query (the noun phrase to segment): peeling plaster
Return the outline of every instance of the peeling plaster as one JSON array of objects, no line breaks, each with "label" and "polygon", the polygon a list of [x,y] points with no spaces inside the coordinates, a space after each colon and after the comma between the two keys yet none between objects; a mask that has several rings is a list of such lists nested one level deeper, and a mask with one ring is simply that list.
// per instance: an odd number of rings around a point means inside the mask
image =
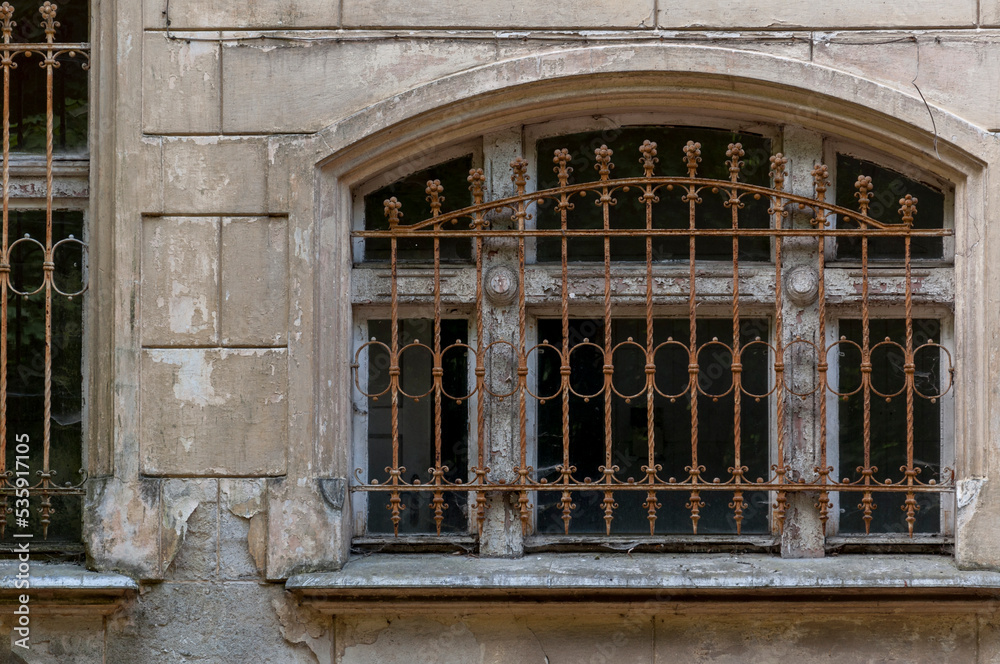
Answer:
[{"label": "peeling plaster", "polygon": [[282,637],[291,644],[296,645],[304,644],[310,650],[319,664],[333,664],[331,619],[309,608],[293,604],[291,596],[287,595],[281,598],[272,598],[272,604],[278,619],[279,627]]},{"label": "peeling plaster", "polygon": [[175,397],[180,401],[201,407],[222,405],[226,403],[230,395],[222,396],[216,394],[211,379],[214,364],[201,349],[159,350],[151,349],[148,353],[154,362],[168,364],[179,367],[173,389]]},{"label": "peeling plaster", "polygon": [[192,496],[183,496],[174,501],[168,509],[164,511],[164,527],[161,552],[161,558],[164,570],[170,566],[179,552],[187,533],[187,522],[201,502]]}]

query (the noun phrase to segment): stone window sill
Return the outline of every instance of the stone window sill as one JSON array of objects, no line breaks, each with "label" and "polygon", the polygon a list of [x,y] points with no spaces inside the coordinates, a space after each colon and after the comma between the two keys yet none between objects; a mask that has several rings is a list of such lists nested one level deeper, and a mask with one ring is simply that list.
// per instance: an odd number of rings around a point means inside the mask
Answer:
[{"label": "stone window sill", "polygon": [[462,555],[434,554],[375,554],[350,560],[340,571],[302,574],[289,578],[285,587],[306,603],[326,613],[371,612],[375,603],[380,609],[440,607],[450,609],[500,603],[513,607],[566,606],[619,603],[627,610],[676,610],[676,605],[709,607],[736,602],[815,602],[863,605],[869,611],[878,606],[890,609],[901,602],[911,605],[917,599],[933,609],[946,601],[953,610],[984,610],[1000,601],[1000,572],[959,570],[952,557],[925,555],[845,555],[814,559],[786,559],[764,554],[531,554],[519,559],[485,559]]},{"label": "stone window sill", "polygon": [[0,612],[10,613],[19,603],[18,599],[21,594],[30,595],[29,606],[33,612],[60,613],[111,614],[129,597],[138,591],[138,584],[128,576],[115,573],[89,571],[78,565],[35,562],[30,563],[29,589],[17,588],[18,560],[0,560]]}]

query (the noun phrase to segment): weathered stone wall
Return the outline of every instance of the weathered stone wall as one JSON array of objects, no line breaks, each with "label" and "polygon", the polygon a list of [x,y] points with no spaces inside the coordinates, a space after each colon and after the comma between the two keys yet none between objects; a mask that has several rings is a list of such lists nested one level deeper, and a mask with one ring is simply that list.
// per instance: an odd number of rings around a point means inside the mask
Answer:
[{"label": "weathered stone wall", "polygon": [[[108,315],[99,321],[102,359],[93,365],[102,380],[92,401],[91,483],[86,534],[91,567],[128,572],[148,583],[116,615],[86,618],[57,614],[40,618],[32,662],[668,662],[823,661],[1000,662],[1000,620],[986,611],[906,617],[892,613],[811,615],[670,612],[636,616],[614,613],[418,615],[322,616],[295,604],[279,582],[297,570],[334,568],[346,558],[350,519],[320,497],[318,478],[347,476],[349,401],[328,376],[344,368],[342,318],[350,316],[344,266],[344,202],[320,186],[319,163],[429,103],[433,90],[415,101],[410,91],[440,82],[436,106],[448,106],[458,74],[483,89],[585,71],[680,71],[708,77],[772,77],[790,88],[807,65],[815,83],[828,82],[792,124],[826,111],[826,95],[876,107],[925,133],[937,130],[946,157],[959,134],[1000,130],[1000,3],[989,1],[883,3],[843,0],[828,3],[520,0],[504,3],[344,0],[147,0],[95,5],[95,203],[109,235],[94,248],[104,269],[91,296]],[[999,469],[994,434],[984,450],[969,452],[963,466],[980,479]],[[983,396],[967,416],[995,433],[997,389],[982,379]],[[399,165],[388,154],[392,136],[372,141],[370,170]],[[571,114],[609,113],[616,105],[595,95],[593,103],[574,102]],[[995,485],[979,483],[971,502],[999,502]],[[977,326],[995,363],[996,337],[989,319]],[[966,519],[986,533],[995,508]],[[977,158],[989,162],[998,147],[985,139]],[[991,201],[999,202],[995,161],[990,163]],[[997,542],[976,541],[969,550],[988,552]]]}]

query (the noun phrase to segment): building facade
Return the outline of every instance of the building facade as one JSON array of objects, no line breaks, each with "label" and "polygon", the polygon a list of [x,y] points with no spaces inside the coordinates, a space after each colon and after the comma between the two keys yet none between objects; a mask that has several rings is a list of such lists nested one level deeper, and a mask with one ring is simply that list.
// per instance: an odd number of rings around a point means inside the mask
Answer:
[{"label": "building facade", "polygon": [[89,152],[54,149],[54,160],[8,157],[15,183],[40,168],[48,196],[22,185],[10,208],[80,210],[87,245],[80,341],[82,485],[75,546],[37,545],[32,564],[30,649],[19,648],[17,560],[5,562],[3,624],[16,655],[29,662],[765,662],[799,658],[841,662],[1000,662],[1000,390],[1000,240],[994,219],[1000,200],[1000,4],[970,0],[892,6],[844,0],[829,6],[621,1],[441,5],[429,2],[146,0],[90,3]]}]

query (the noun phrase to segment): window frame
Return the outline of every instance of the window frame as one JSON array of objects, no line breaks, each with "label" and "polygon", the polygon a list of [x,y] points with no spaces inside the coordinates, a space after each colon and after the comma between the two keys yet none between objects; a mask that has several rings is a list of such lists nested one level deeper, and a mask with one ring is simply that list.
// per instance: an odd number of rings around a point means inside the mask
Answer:
[{"label": "window frame", "polygon": [[[685,115],[671,116],[666,123],[663,113],[630,113],[613,115],[598,115],[582,118],[561,119],[520,125],[518,133],[520,152],[529,160],[531,177],[526,189],[529,193],[536,190],[538,168],[548,165],[541,163],[535,153],[537,143],[540,138],[574,133],[592,128],[603,129],[603,122],[616,122],[611,118],[618,118],[618,126],[633,125],[689,126],[714,128],[735,131],[749,131],[770,138],[772,142],[772,153],[782,152],[786,138],[784,125],[741,121],[728,118],[724,115],[711,113],[697,116]],[[827,549],[858,544],[879,546],[886,545],[901,546],[951,543],[954,534],[953,519],[947,524],[943,524],[940,533],[927,537],[897,539],[891,534],[874,533],[863,537],[863,542],[856,542],[854,537],[838,535],[836,531],[836,518],[831,514],[833,526],[828,526],[825,539]],[[821,151],[813,155],[815,160],[830,164],[831,191],[836,183],[836,156],[839,151],[878,164],[888,161],[887,155],[855,143],[827,136],[821,136]],[[942,190],[945,195],[945,227],[955,229],[955,186],[923,169],[901,164],[894,162],[891,168],[906,176]],[[955,466],[955,425],[953,399],[955,390],[950,390],[946,398],[942,398],[942,431],[949,435],[942,435],[941,459],[943,465]],[[951,301],[938,304],[914,305],[914,317],[933,317],[941,321],[942,329],[949,329],[948,343],[943,339],[938,341],[954,349],[954,296]],[[367,180],[361,185],[351,190],[352,228],[363,228],[363,196],[391,181],[386,177],[380,176]],[[939,268],[954,273],[954,236],[945,238],[942,260],[912,258],[914,267],[933,269]],[[424,155],[416,162],[420,164],[407,172],[413,172],[441,163],[460,154],[468,154],[468,150],[453,146],[446,152],[451,157],[444,157],[445,152],[437,153],[432,159]],[[535,323],[547,305],[528,304],[528,324],[529,336],[525,345],[530,348],[536,340],[531,337],[532,330],[538,329]],[[741,545],[754,544],[748,536],[737,536],[700,536],[693,538],[702,543],[711,538],[712,543],[724,544],[727,538]],[[357,454],[360,446],[367,445],[366,436],[359,434],[355,420],[353,437],[351,470],[360,466]],[[533,409],[533,400],[528,400],[529,454],[537,458]],[[827,341],[836,340],[836,336],[832,336],[838,324],[835,306],[828,302],[827,328]],[[827,269],[851,269],[852,261],[836,261],[831,242],[827,249]],[[389,545],[392,537],[384,538],[367,535],[359,536],[355,525],[355,543]],[[352,271],[367,269],[357,245],[362,241],[355,238],[352,245],[353,252]],[[534,262],[533,242],[526,241],[526,270],[544,269],[545,265]],[[772,434],[769,446],[769,456],[773,461],[776,452],[775,431],[776,423],[773,413],[776,404],[771,399],[771,424]],[[359,318],[359,311],[368,310],[367,305],[359,304],[352,295],[351,306],[353,310],[352,329],[356,329]],[[525,539],[524,546],[529,550],[533,547],[545,547],[556,542],[541,542],[537,533]],[[774,344],[773,303],[772,299],[770,315],[767,311],[768,304],[761,304],[762,313],[768,317],[771,337],[770,342]],[[891,259],[882,264],[876,263],[869,268],[875,270],[898,268],[902,261]],[[592,536],[592,545],[599,547],[605,543],[613,542],[615,537]],[[722,273],[731,275],[730,263],[726,261],[704,261],[708,264],[717,263]],[[754,263],[747,260],[748,267],[758,266],[766,270],[767,265],[773,266],[773,240],[771,261]],[[781,537],[773,534],[761,546],[775,546]],[[828,441],[835,441],[836,429],[832,428],[828,430]],[[573,266],[584,268],[598,263],[571,263],[571,271]],[[827,416],[836,420],[836,413],[828,407]],[[487,163],[486,153],[488,149],[484,145],[481,159]],[[573,309],[574,317],[585,316],[579,309]],[[474,338],[473,322],[470,317],[470,339]],[[442,539],[430,534],[425,538],[437,542]],[[946,520],[944,498],[942,504],[942,521]],[[656,538],[682,539],[684,537],[671,535]],[[469,516],[470,532],[474,530],[473,517]],[[662,154],[675,146],[663,146],[660,150]],[[406,539],[415,544],[419,544],[411,534]],[[953,494],[944,494],[948,500],[954,502]],[[637,540],[635,536],[621,536],[630,541]],[[486,199],[500,197],[496,192]],[[558,269],[558,263],[553,263],[550,269]],[[418,268],[423,264],[414,263],[411,267]],[[351,349],[352,355],[357,349],[356,343]],[[529,373],[535,370],[529,361]],[[355,507],[355,521],[358,521],[358,511]],[[835,449],[838,445],[832,444],[827,449]],[[475,303],[471,302],[467,306],[474,309]],[[376,317],[372,315],[365,315],[364,319]],[[831,498],[840,493],[832,491]],[[536,523],[533,510],[532,525]],[[792,334],[786,327],[786,336]],[[352,394],[357,395],[352,384]],[[534,212],[529,205],[529,213]],[[741,280],[744,273],[741,267]],[[831,458],[831,465],[836,465]],[[471,264],[464,269],[472,268]],[[355,333],[355,343],[358,337]]]}]

